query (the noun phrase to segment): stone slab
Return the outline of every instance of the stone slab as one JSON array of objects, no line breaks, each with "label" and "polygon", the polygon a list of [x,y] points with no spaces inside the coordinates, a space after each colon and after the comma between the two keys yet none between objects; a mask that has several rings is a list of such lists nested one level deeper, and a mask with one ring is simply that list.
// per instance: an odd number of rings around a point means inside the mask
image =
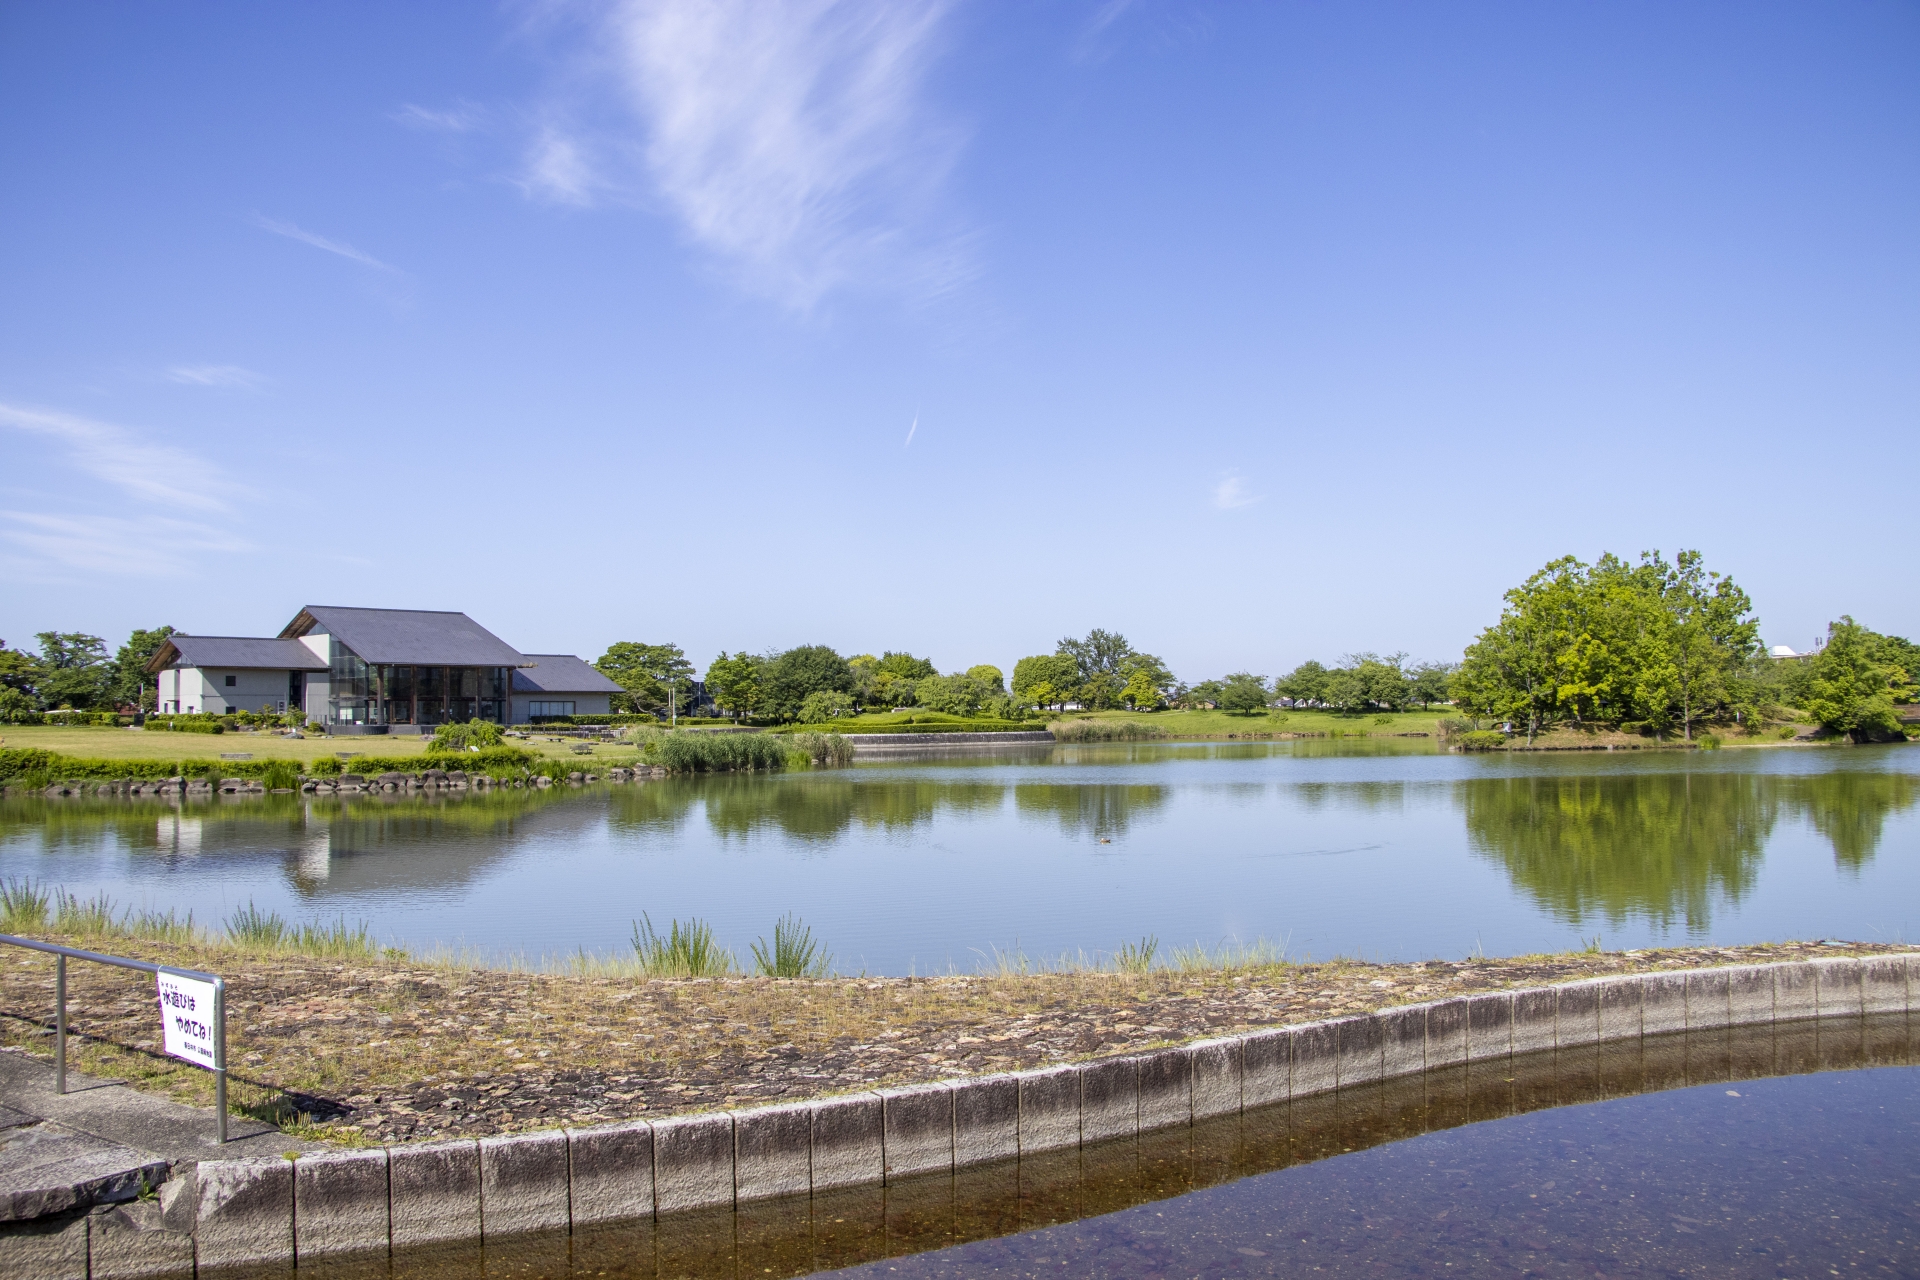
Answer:
[{"label": "stone slab", "polygon": [[733,1117],[729,1112],[671,1118],[653,1123],[654,1173],[656,1212],[661,1215],[734,1203],[734,1167]]},{"label": "stone slab", "polygon": [[1474,1062],[1511,1056],[1513,1049],[1513,995],[1509,992],[1494,992],[1467,996],[1467,1040],[1468,1062]]},{"label": "stone slab", "polygon": [[1414,1075],[1425,1071],[1425,1059],[1428,1005],[1420,1004],[1387,1010],[1378,1015],[1382,1034],[1382,1079],[1389,1079]]},{"label": "stone slab", "polygon": [[486,1240],[544,1230],[565,1230],[569,1227],[568,1142],[566,1133],[559,1130],[484,1138],[479,1143],[482,1211],[482,1237]]},{"label": "stone slab", "polygon": [[1735,966],[1728,971],[1729,999],[1729,1020],[1731,1025],[1746,1026],[1772,1022],[1775,1016],[1774,991],[1776,965]]},{"label": "stone slab", "polygon": [[1685,1030],[1687,1026],[1687,974],[1683,972],[1657,972],[1640,975],[1642,990],[1642,1035],[1653,1035]]},{"label": "stone slab", "polygon": [[1371,1014],[1339,1019],[1334,1022],[1336,1045],[1336,1079],[1340,1087],[1379,1081],[1382,1071],[1384,1036],[1383,1019]]},{"label": "stone slab", "polygon": [[1292,1065],[1289,1097],[1298,1098],[1332,1091],[1338,1084],[1338,1028],[1333,1021],[1306,1024],[1290,1028]]},{"label": "stone slab", "polygon": [[1158,1050],[1138,1056],[1138,1131],[1143,1132],[1191,1125],[1193,1117],[1192,1055],[1183,1046]]},{"label": "stone slab", "polygon": [[1242,1109],[1252,1109],[1286,1101],[1291,1095],[1291,1057],[1294,1032],[1286,1029],[1253,1033],[1240,1041]]},{"label": "stone slab", "polygon": [[281,1158],[202,1162],[197,1166],[196,1245],[198,1263],[202,1268],[259,1264],[291,1263],[294,1256],[294,1163]]},{"label": "stone slab", "polygon": [[883,1114],[884,1150],[884,1176],[888,1183],[918,1174],[950,1171],[955,1163],[954,1087],[948,1083],[880,1090]]},{"label": "stone slab", "polygon": [[1019,1150],[1021,1154],[1075,1147],[1080,1143],[1081,1080],[1079,1067],[1065,1066],[1043,1070],[1019,1073]]},{"label": "stone slab", "polygon": [[997,1075],[959,1081],[953,1087],[955,1169],[1018,1156],[1019,1151],[1019,1086],[1017,1076]]},{"label": "stone slab", "polygon": [[73,1209],[132,1200],[139,1195],[143,1187],[156,1190],[169,1174],[167,1160],[53,1122],[0,1129],[0,1221],[25,1221]]},{"label": "stone slab", "polygon": [[1598,979],[1598,1034],[1602,1041],[1639,1038],[1643,1033],[1643,988],[1638,975]]},{"label": "stone slab", "polygon": [[1809,965],[1801,963],[1783,963],[1771,967],[1774,971],[1774,1015],[1776,1021],[1782,1021],[1815,1018],[1818,1014],[1818,1005],[1815,970]]},{"label": "stone slab", "polygon": [[1555,995],[1555,1048],[1585,1047],[1597,1043],[1600,1034],[1599,1019],[1600,985],[1591,979],[1559,985],[1553,988]]},{"label": "stone slab", "polygon": [[568,1130],[570,1219],[574,1228],[652,1218],[655,1202],[653,1128],[648,1121],[631,1121],[619,1124]]},{"label": "stone slab", "polygon": [[1512,1050],[1516,1054],[1552,1049],[1557,1045],[1557,994],[1553,987],[1516,991],[1513,997]]},{"label": "stone slab", "polygon": [[394,1249],[481,1238],[481,1186],[479,1144],[474,1140],[453,1140],[391,1147],[388,1161],[390,1240]]},{"label": "stone slab", "polygon": [[[158,1199],[97,1209],[90,1216],[88,1226],[88,1271],[91,1280],[188,1280],[194,1273],[194,1243],[190,1222],[170,1224]],[[0,1245],[0,1257],[4,1257],[4,1247]]]},{"label": "stone slab", "polygon": [[1427,1020],[1426,1063],[1429,1070],[1463,1064],[1468,1060],[1468,1004],[1463,997],[1432,1002],[1428,1007]]},{"label": "stone slab", "polygon": [[388,1167],[388,1152],[384,1149],[305,1154],[294,1165],[294,1220],[296,1253],[299,1258],[388,1250],[390,1235]]},{"label": "stone slab", "polygon": [[865,1092],[828,1099],[813,1104],[811,1150],[812,1188],[814,1192],[884,1182],[885,1159],[883,1101],[877,1093]]},{"label": "stone slab", "polygon": [[1909,1008],[1909,957],[1902,955],[1864,956],[1860,962],[1864,1012],[1868,1015],[1906,1012]]},{"label": "stone slab", "polygon": [[1195,1122],[1219,1116],[1237,1114],[1242,1107],[1242,1044],[1237,1039],[1220,1039],[1197,1042],[1186,1046],[1192,1090],[1192,1114]]},{"label": "stone slab", "polygon": [[1080,1141],[1085,1144],[1121,1137],[1135,1137],[1139,1131],[1140,1059],[1132,1056],[1094,1060],[1081,1065]]},{"label": "stone slab", "polygon": [[1731,1025],[1731,972],[1726,969],[1701,970],[1686,974],[1687,1025],[1689,1030],[1717,1029]]},{"label": "stone slab", "polygon": [[1819,1017],[1861,1017],[1864,1009],[1862,967],[1860,961],[1852,957],[1822,959],[1810,962],[1816,976],[1816,995]]},{"label": "stone slab", "polygon": [[734,1111],[734,1190],[736,1202],[807,1193],[812,1189],[812,1106],[802,1103]]},{"label": "stone slab", "polygon": [[0,1275],[21,1280],[87,1280],[89,1224],[87,1210],[75,1209],[60,1215],[29,1221],[0,1223]]}]

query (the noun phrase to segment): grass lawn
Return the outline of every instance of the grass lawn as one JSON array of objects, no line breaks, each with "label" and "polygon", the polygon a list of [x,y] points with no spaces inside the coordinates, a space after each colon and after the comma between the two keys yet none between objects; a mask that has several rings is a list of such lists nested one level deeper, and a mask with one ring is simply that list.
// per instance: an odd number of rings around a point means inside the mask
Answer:
[{"label": "grass lawn", "polygon": [[1392,735],[1410,733],[1438,734],[1438,720],[1452,708],[1385,714],[1343,715],[1321,710],[1276,710],[1263,714],[1246,715],[1214,710],[1139,712],[1113,711],[1067,714],[1060,718],[1129,721],[1160,726],[1171,737],[1224,737],[1229,735],[1303,733],[1351,736]]}]

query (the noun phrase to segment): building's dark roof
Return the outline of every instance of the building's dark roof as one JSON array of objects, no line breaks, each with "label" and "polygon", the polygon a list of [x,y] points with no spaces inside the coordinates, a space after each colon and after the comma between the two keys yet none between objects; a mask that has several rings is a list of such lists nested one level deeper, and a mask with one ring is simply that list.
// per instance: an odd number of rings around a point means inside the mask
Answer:
[{"label": "building's dark roof", "polygon": [[530,693],[623,693],[621,686],[575,655],[542,655],[530,654],[525,657],[537,665],[513,671],[512,689],[515,694]]},{"label": "building's dark roof", "polygon": [[375,609],[328,606],[308,606],[280,633],[283,638],[295,638],[318,628],[333,636],[367,663],[463,666],[519,666],[530,660],[460,612]]},{"label": "building's dark roof", "polygon": [[155,672],[177,665],[187,667],[327,671],[328,663],[299,640],[282,638],[194,636],[176,633],[169,637],[148,663],[148,671]]}]

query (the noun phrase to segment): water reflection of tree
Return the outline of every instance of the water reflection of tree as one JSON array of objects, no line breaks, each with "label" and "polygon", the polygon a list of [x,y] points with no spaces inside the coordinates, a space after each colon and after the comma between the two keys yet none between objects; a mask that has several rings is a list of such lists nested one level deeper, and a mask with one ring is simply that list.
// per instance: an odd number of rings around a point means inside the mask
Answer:
[{"label": "water reflection of tree", "polygon": [[1015,806],[1023,818],[1052,818],[1067,832],[1112,837],[1126,832],[1134,817],[1156,812],[1168,802],[1172,788],[1156,784],[1078,784],[1023,783],[1014,786]]},{"label": "water reflection of tree", "polygon": [[1711,895],[1717,889],[1737,902],[1754,884],[1763,850],[1779,817],[1803,817],[1829,842],[1837,866],[1857,873],[1876,853],[1887,817],[1920,801],[1920,779],[1903,773],[1836,770],[1797,777],[1723,772],[1584,777],[1485,778],[1458,785],[1470,844],[1476,852],[1499,859],[1515,882],[1551,912],[1575,924],[1602,917],[1615,925],[1636,916],[1668,926],[1680,918],[1695,932],[1709,924]]},{"label": "water reflection of tree", "polygon": [[1410,785],[1404,781],[1387,780],[1383,781],[1350,781],[1301,783],[1288,786],[1284,793],[1299,809],[1314,811],[1329,808],[1349,808],[1367,811],[1403,808],[1406,802]]},{"label": "water reflection of tree", "polygon": [[1789,802],[1830,843],[1837,866],[1858,873],[1872,859],[1878,848],[1887,816],[1912,807],[1920,796],[1920,779],[1900,772],[1835,771],[1786,779]]},{"label": "water reflection of tree", "polygon": [[1481,778],[1458,785],[1471,849],[1502,863],[1512,880],[1549,912],[1575,925],[1601,917],[1617,927],[1636,916],[1669,928],[1680,918],[1692,932],[1708,925],[1712,894],[1716,889],[1737,902],[1755,883],[1759,860],[1780,808],[1780,790],[1773,779],[1745,773],[1619,776]]}]

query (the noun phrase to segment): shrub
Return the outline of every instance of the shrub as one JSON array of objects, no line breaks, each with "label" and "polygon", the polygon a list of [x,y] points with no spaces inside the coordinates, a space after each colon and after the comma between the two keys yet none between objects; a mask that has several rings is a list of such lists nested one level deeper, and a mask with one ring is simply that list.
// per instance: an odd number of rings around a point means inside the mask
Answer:
[{"label": "shrub", "polygon": [[262,783],[268,789],[296,789],[299,785],[299,772],[295,762],[284,760],[269,761],[261,776]]},{"label": "shrub", "polygon": [[466,752],[470,748],[484,749],[504,745],[503,731],[499,725],[483,720],[474,720],[462,723],[449,723],[439,726],[425,750],[429,753]]},{"label": "shrub", "polygon": [[813,765],[841,767],[851,764],[854,757],[854,743],[840,734],[805,731],[791,735],[788,741]]},{"label": "shrub", "polygon": [[853,713],[853,702],[849,695],[839,690],[816,690],[801,700],[796,719],[806,723],[820,723]]},{"label": "shrub", "polygon": [[1047,728],[1058,742],[1095,742],[1163,739],[1169,736],[1168,731],[1162,726],[1131,721],[1082,719],[1053,722]]},{"label": "shrub", "polygon": [[1454,739],[1457,746],[1464,750],[1476,751],[1500,749],[1505,747],[1507,738],[1505,734],[1497,730],[1476,730],[1457,735]]},{"label": "shrub", "polygon": [[1722,739],[1714,733],[1702,733],[1696,740],[1697,748],[1701,750],[1718,750],[1722,745]]},{"label": "shrub", "polygon": [[716,945],[711,925],[696,918],[687,922],[671,921],[669,935],[663,938],[651,926],[650,917],[643,913],[642,919],[634,923],[632,943],[641,969],[651,977],[708,977],[723,976],[734,971],[733,956]]},{"label": "shrub", "polygon": [[764,937],[751,945],[756,971],[763,976],[782,978],[824,977],[833,957],[821,952],[808,927],[790,913],[776,922],[772,947],[766,946]]},{"label": "shrub", "polygon": [[185,715],[152,716],[145,722],[148,730],[209,734],[220,734],[225,732],[225,725],[213,716],[201,714]]},{"label": "shrub", "polygon": [[312,777],[334,777],[345,771],[343,762],[337,758],[322,757],[313,761],[309,765],[309,772]]}]

